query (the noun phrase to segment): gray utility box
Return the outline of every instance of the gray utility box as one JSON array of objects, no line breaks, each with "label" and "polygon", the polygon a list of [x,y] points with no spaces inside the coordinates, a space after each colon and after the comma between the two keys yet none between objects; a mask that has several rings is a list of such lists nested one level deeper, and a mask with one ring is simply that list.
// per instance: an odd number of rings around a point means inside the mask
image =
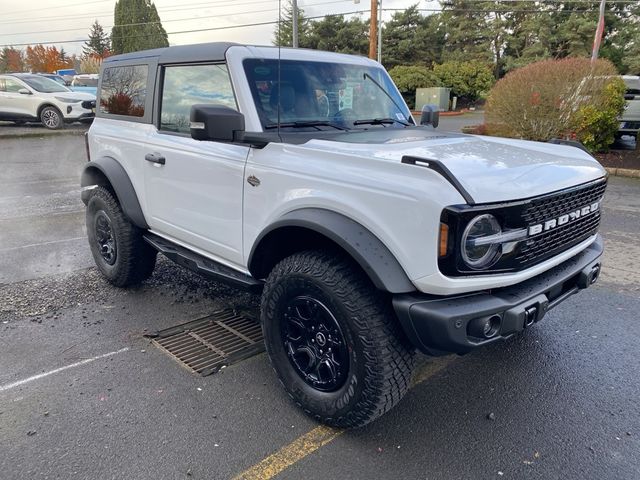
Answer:
[{"label": "gray utility box", "polygon": [[433,104],[438,106],[440,111],[448,111],[449,109],[450,95],[451,89],[444,87],[432,87],[428,88],[420,88],[416,89],[416,103],[415,101],[416,110],[420,110],[425,104]]}]

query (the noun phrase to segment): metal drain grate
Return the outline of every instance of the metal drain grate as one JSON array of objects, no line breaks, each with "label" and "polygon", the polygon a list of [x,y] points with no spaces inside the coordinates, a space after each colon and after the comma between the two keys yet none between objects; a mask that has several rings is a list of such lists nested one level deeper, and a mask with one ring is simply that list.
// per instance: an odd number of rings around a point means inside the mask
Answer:
[{"label": "metal drain grate", "polygon": [[217,372],[221,367],[231,365],[261,352],[265,349],[260,325],[256,320],[239,315],[232,310],[226,309],[214,313],[209,316],[158,332],[152,342],[192,371],[204,376]]}]

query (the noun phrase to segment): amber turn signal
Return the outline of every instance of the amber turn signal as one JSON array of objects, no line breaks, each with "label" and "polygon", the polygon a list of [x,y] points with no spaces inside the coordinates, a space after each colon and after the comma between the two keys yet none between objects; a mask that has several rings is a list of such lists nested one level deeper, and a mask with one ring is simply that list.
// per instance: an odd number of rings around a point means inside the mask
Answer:
[{"label": "amber turn signal", "polygon": [[448,248],[448,241],[449,229],[448,225],[444,223],[440,223],[439,244],[439,257],[443,257],[446,256]]}]

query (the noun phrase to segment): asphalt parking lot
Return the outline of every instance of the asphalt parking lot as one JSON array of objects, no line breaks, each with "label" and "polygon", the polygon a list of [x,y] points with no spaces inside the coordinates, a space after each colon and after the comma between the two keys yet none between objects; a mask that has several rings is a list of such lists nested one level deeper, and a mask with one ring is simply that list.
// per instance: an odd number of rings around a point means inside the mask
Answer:
[{"label": "asphalt parking lot", "polygon": [[0,479],[192,479],[268,478],[297,479],[507,479],[640,479],[640,322],[640,180],[610,177],[602,228],[607,250],[601,282],[558,307],[526,334],[462,357],[421,358],[411,390],[397,409],[363,429],[348,432],[320,427],[288,401],[263,353],[205,378],[194,376],[149,342],[144,333],[180,324],[228,306],[255,312],[258,298],[204,280],[162,260],[151,279],[136,289],[116,290],[100,278],[93,266],[85,238],[83,206],[79,199],[78,179],[85,159],[82,135],[67,135],[42,138],[0,138]]}]

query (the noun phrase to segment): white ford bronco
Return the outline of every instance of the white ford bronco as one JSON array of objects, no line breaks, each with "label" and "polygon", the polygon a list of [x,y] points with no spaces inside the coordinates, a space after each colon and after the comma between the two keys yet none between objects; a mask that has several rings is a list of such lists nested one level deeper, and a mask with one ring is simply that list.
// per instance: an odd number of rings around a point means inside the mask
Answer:
[{"label": "white ford bronco", "polygon": [[542,319],[549,310],[598,279],[603,245],[598,231],[607,174],[595,159],[577,146],[437,132],[437,113],[426,107],[417,123],[384,68],[367,58],[307,50],[214,43],[137,52],[107,58],[101,68],[98,111],[87,137],[87,162],[81,180],[89,244],[99,270],[112,284],[123,287],[141,282],[153,273],[157,252],[210,278],[262,294],[261,319],[269,359],[287,392],[301,408],[318,420],[334,426],[351,427],[365,425],[397,404],[409,387],[416,349],[428,354],[466,353],[480,346],[516,335]]}]

